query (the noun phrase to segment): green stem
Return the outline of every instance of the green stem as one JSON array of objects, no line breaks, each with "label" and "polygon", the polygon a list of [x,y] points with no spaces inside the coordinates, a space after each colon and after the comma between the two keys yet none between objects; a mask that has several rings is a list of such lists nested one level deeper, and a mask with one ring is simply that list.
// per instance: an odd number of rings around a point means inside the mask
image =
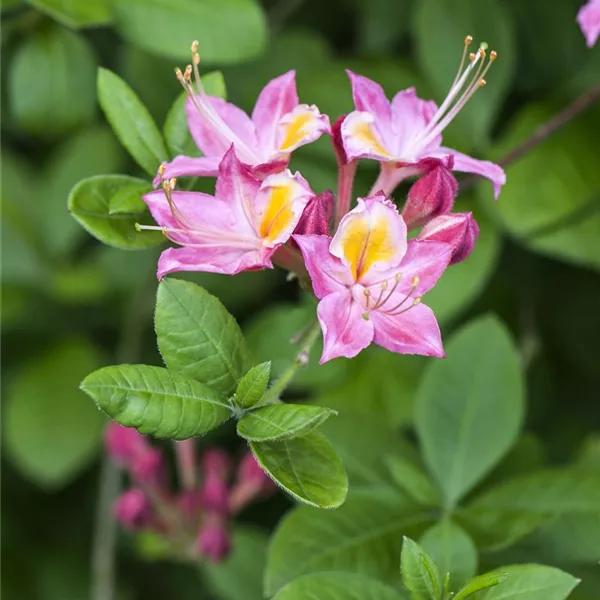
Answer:
[{"label": "green stem", "polygon": [[309,355],[311,349],[319,336],[320,330],[319,323],[315,322],[307,331],[303,337],[303,341],[299,351],[294,359],[288,367],[269,389],[261,401],[261,405],[273,404],[279,402],[279,398],[296,374],[299,369],[308,363]]}]

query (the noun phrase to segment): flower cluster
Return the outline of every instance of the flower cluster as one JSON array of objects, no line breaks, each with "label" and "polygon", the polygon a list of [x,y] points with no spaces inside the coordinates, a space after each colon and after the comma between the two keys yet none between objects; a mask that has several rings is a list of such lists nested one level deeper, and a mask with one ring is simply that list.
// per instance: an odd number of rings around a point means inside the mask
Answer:
[{"label": "flower cluster", "polygon": [[183,489],[176,493],[170,491],[167,481],[164,455],[160,450],[150,445],[146,439],[135,430],[111,422],[105,431],[105,446],[110,457],[128,472],[132,485],[118,497],[114,505],[114,514],[123,526],[133,531],[152,530],[159,534],[174,547],[175,551],[192,556],[202,556],[216,563],[227,557],[231,547],[229,528],[231,519],[252,502],[273,492],[275,485],[260,468],[251,453],[245,453],[235,470],[228,455],[219,449],[207,449],[201,457],[202,483],[198,484],[194,457],[195,448],[192,441],[180,442],[188,446],[179,458],[183,473]]},{"label": "flower cluster", "polygon": [[[432,311],[420,301],[449,265],[464,260],[472,251],[479,229],[471,213],[451,213],[459,187],[452,171],[469,172],[490,179],[497,198],[506,177],[499,165],[473,158],[442,145],[442,132],[485,81],[485,75],[498,56],[483,44],[474,52],[468,52],[473,37],[467,36],[458,73],[442,105],[418,97],[414,88],[398,92],[390,102],[377,82],[348,71],[356,110],[332,122],[314,106],[299,103],[293,70],[273,80],[261,91],[251,116],[232,104],[206,94],[201,83],[196,41],[192,46],[193,63],[177,76],[188,94],[186,109],[189,129],[203,156],[199,158],[180,156],[161,166],[154,182],[157,189],[143,197],[158,225],[139,228],[160,230],[179,247],[166,249],[159,259],[158,278],[175,271],[205,271],[233,275],[245,270],[272,268],[275,263],[291,271],[312,288],[319,301],[318,316],[324,336],[323,362],[339,356],[352,357],[372,342],[396,352],[443,356],[440,332]],[[300,173],[292,173],[288,167],[293,150],[324,135],[330,136],[338,165],[338,192],[316,194]],[[352,206],[352,186],[357,163],[363,158],[378,161],[381,170],[368,196]],[[214,195],[176,189],[179,176],[217,176]],[[409,177],[416,177],[401,213],[389,197],[399,184]],[[407,241],[408,231],[417,229],[416,238]]]}]

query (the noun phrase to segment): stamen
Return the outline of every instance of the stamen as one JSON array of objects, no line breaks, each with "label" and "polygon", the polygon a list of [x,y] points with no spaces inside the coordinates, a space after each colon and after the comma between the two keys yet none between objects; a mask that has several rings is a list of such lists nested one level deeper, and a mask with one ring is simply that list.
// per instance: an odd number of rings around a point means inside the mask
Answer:
[{"label": "stamen", "polygon": [[369,290],[365,288],[364,293],[366,300],[366,308],[369,309],[369,304],[371,295]]},{"label": "stamen", "polygon": [[373,311],[374,310],[385,305],[386,303],[394,293],[398,286],[402,278],[402,273],[397,273],[395,276],[395,281],[393,287],[383,300],[381,298],[384,292],[387,287],[387,279],[382,286],[382,290],[377,302],[373,307]]},{"label": "stamen", "polygon": [[[452,88],[456,84],[458,80],[463,69],[468,48],[472,42],[474,38],[470,35],[466,35],[464,42],[464,48],[459,67],[454,80],[451,86]],[[472,52],[469,56],[470,61],[472,55],[474,60],[474,55]]]},{"label": "stamen", "polygon": [[391,309],[385,311],[388,315],[401,314],[399,313],[395,313],[398,309],[402,307],[406,302],[406,301],[410,299],[418,286],[420,282],[420,278],[417,276],[415,276],[412,281],[411,289],[403,300],[397,305]]},{"label": "stamen", "polygon": [[412,302],[411,305],[398,312],[392,313],[387,313],[391,316],[398,316],[407,312],[416,306],[421,302],[422,298],[420,297],[415,297]]}]

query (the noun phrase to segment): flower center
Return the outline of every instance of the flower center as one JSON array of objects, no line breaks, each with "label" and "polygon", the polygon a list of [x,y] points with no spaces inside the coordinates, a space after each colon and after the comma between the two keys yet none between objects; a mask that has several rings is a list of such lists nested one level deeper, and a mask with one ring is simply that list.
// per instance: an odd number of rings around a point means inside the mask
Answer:
[{"label": "flower center", "polygon": [[[485,75],[497,57],[497,52],[493,50],[487,54],[487,43],[482,43],[476,52],[468,53],[468,49],[474,39],[469,34],[464,41],[464,47],[458,71],[446,97],[426,127],[409,143],[414,149],[416,155],[423,150],[444,130],[476,92],[480,88],[486,85]],[[464,68],[468,58],[468,65]]]},{"label": "flower center", "polygon": [[[365,320],[368,320],[372,311],[376,310],[390,316],[397,316],[406,312],[421,302],[422,296],[414,296],[421,279],[414,275],[409,292],[398,302],[396,297],[392,302],[392,299],[403,276],[400,271],[393,278],[383,281],[377,286],[372,286],[363,290],[366,311],[362,315]],[[377,293],[377,287],[379,287],[379,291]]]}]

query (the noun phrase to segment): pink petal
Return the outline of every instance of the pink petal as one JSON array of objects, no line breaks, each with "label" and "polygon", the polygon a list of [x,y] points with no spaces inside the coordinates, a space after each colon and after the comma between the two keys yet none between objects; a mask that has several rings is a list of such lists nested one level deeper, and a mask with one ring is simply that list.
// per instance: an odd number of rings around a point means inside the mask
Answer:
[{"label": "pink petal", "polygon": [[317,314],[323,334],[324,340],[323,354],[320,360],[320,365],[339,356],[352,358],[369,345],[373,339],[374,332],[372,320],[363,318],[364,309],[358,303],[353,301],[352,296],[349,290],[344,290],[325,296],[320,302],[317,309]]},{"label": "pink petal", "polygon": [[[435,101],[422,100],[416,94],[415,88],[411,87],[396,94],[392,101],[392,128],[395,135],[397,154],[407,161],[417,162],[424,154],[418,147],[411,149],[411,141],[419,136],[430,122],[437,109]],[[437,147],[441,142],[441,135],[437,135],[427,147]]]},{"label": "pink petal", "polygon": [[225,246],[194,248],[190,247],[176,248],[170,248],[164,251],[159,258],[157,275],[159,279],[172,272],[185,271],[194,271],[209,272],[233,275],[246,270],[255,270],[265,268],[272,268],[269,253],[262,253],[257,250],[246,250]]},{"label": "pink petal", "polygon": [[396,158],[387,139],[389,130],[370,113],[355,111],[348,114],[341,124],[340,133],[346,161],[362,158],[368,158],[380,161],[392,161]]},{"label": "pink petal", "polygon": [[386,96],[382,87],[374,81],[366,77],[356,74],[349,70],[345,70],[351,82],[353,99],[357,111],[367,112],[373,115],[376,120],[380,121],[382,126],[386,127],[389,125],[391,117],[390,103]]},{"label": "pink petal", "polygon": [[259,147],[271,150],[275,149],[278,123],[283,116],[293,110],[299,104],[295,80],[295,71],[291,70],[269,82],[262,90],[255,105],[252,115],[252,120],[256,129]]},{"label": "pink petal", "polygon": [[421,296],[431,289],[437,282],[449,264],[452,257],[452,245],[444,242],[417,240],[410,240],[408,244],[407,252],[398,268],[402,274],[402,278],[398,287],[399,291],[406,292],[412,288],[414,278],[418,276],[418,283],[413,292],[413,297]]},{"label": "pink petal", "polygon": [[203,110],[202,114],[189,97],[186,104],[186,111],[190,132],[197,145],[206,156],[222,157],[232,144],[236,144],[236,150],[242,161],[249,164],[254,164],[260,162],[256,151],[256,134],[254,125],[246,113],[236,106],[220,98],[208,96],[198,96],[197,101]]},{"label": "pink petal", "polygon": [[472,173],[486,178],[490,180],[493,186],[494,192],[494,198],[497,199],[500,193],[502,187],[506,181],[506,176],[504,170],[498,165],[489,161],[475,159],[465,154],[456,151],[450,148],[442,147],[428,154],[429,156],[437,158],[442,158],[450,154],[454,159],[454,171]]},{"label": "pink petal", "polygon": [[375,328],[374,342],[390,351],[402,354],[415,354],[427,356],[441,357],[445,356],[442,343],[440,330],[433,312],[427,305],[418,304],[401,314],[394,317],[378,311],[372,311],[370,316]]},{"label": "pink petal", "polygon": [[154,187],[158,187],[162,181],[174,177],[186,176],[209,177],[213,177],[217,175],[221,156],[211,156],[195,158],[179,155],[172,162],[162,163],[165,169],[161,177],[158,173],[153,181]]},{"label": "pink petal", "polygon": [[328,116],[321,114],[316,106],[312,105],[301,104],[297,106],[290,112],[283,116],[279,121],[275,149],[280,152],[289,153],[299,147],[312,142],[319,138],[324,133],[331,134],[331,127]]},{"label": "pink petal", "polygon": [[588,47],[594,46],[600,34],[600,0],[588,0],[588,2],[581,7],[577,16],[577,21],[586,39],[586,43]]},{"label": "pink petal", "polygon": [[330,294],[343,291],[354,283],[350,272],[340,259],[332,255],[329,251],[329,247],[331,240],[330,236],[318,235],[294,235],[293,239],[298,245],[302,253],[306,267],[311,279],[315,295],[320,299]]},{"label": "pink petal", "polygon": [[261,182],[251,174],[249,169],[240,162],[232,145],[223,158],[219,166],[219,175],[216,182],[215,196],[228,204],[237,216],[239,220],[245,222],[245,229],[256,233],[256,218],[254,204]]}]

